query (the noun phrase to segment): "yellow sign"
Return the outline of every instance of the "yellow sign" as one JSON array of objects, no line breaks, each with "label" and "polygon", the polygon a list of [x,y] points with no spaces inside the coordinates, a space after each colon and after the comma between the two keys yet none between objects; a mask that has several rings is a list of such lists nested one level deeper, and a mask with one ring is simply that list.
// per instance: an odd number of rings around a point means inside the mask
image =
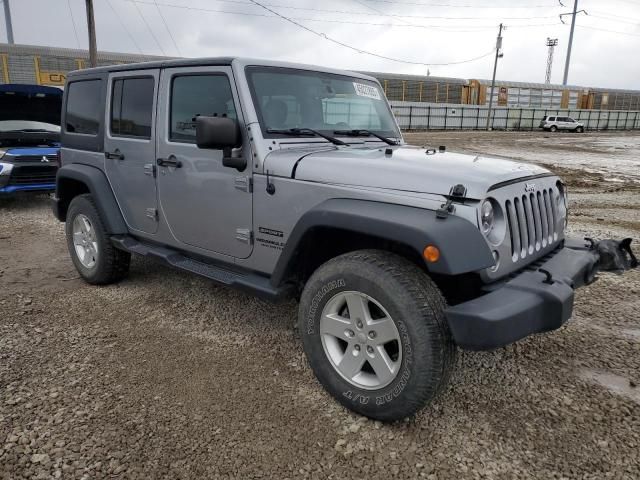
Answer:
[{"label": "yellow sign", "polygon": [[8,64],[8,55],[6,54],[0,54],[0,58],[2,65],[2,74],[4,83],[10,83]]},{"label": "yellow sign", "polygon": [[66,78],[66,72],[45,71],[41,70],[40,65],[40,56],[34,56],[34,64],[37,83],[38,85],[59,86],[64,86]]},{"label": "yellow sign", "polygon": [[66,74],[62,72],[56,72],[40,71],[39,74],[40,85],[59,86],[64,86],[66,78]]}]

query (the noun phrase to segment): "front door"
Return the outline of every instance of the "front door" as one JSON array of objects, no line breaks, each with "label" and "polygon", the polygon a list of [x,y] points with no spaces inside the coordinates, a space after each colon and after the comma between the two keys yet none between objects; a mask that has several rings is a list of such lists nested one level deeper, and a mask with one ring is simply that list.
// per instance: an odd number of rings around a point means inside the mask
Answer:
[{"label": "front door", "polygon": [[154,234],[158,228],[157,215],[157,195],[153,167],[155,160],[155,114],[159,75],[159,70],[146,70],[134,72],[120,72],[111,74],[109,78],[108,96],[109,100],[106,114],[105,157],[105,171],[128,226],[133,232]]},{"label": "front door", "polygon": [[[244,126],[232,73],[231,67],[217,66],[213,67],[189,67],[164,69],[161,74],[160,107],[158,113],[157,155],[159,162],[157,179],[161,211],[173,235],[183,248],[194,247],[238,258],[246,258],[251,254],[252,248],[251,230],[252,218],[251,171],[250,166],[243,172],[222,165],[223,150],[201,149],[196,146],[195,120],[197,116],[225,116],[236,119]],[[239,154],[247,154],[248,145],[245,137],[243,148]]]},{"label": "front door", "polygon": [[571,125],[568,118],[566,117],[558,117],[558,119],[559,129],[566,130],[570,129],[571,127]]}]

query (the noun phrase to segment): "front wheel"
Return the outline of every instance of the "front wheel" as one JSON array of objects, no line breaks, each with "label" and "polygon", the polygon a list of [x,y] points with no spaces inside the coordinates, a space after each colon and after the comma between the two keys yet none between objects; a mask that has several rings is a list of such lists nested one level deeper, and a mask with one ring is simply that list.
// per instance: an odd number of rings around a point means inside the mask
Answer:
[{"label": "front wheel", "polygon": [[580,126],[576,128],[576,132],[578,133],[582,133],[584,132],[584,128]]},{"label": "front wheel", "polygon": [[328,392],[349,409],[372,418],[385,421],[394,421],[413,415],[436,396],[448,382],[455,359],[456,351],[444,314],[446,303],[438,288],[420,268],[402,257],[384,251],[364,250],[342,255],[322,265],[307,282],[301,297],[299,313],[299,326],[305,352],[315,375]]},{"label": "front wheel", "polygon": [[128,273],[130,261],[130,254],[117,249],[113,246],[101,220],[100,215],[90,194],[84,194],[73,198],[68,209],[65,229],[68,247],[73,263],[83,279],[92,284],[107,284],[115,282],[125,277]]}]

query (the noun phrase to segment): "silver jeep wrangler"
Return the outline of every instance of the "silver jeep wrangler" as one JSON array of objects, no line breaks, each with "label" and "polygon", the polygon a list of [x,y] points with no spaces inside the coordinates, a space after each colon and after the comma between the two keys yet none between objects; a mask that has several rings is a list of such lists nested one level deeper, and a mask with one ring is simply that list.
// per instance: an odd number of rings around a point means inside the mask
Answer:
[{"label": "silver jeep wrangler", "polygon": [[67,78],[62,119],[62,167],[58,172],[54,212],[65,223],[68,246],[74,265],[87,283],[106,284],[121,280],[128,272],[131,253],[158,258],[170,265],[273,300],[292,296],[299,299],[298,328],[310,365],[323,386],[344,406],[372,418],[389,421],[412,415],[444,389],[455,364],[457,347],[481,351],[507,345],[531,334],[556,329],[571,317],[575,288],[592,282],[598,269],[623,270],[637,266],[628,241],[575,242],[565,238],[567,191],[561,180],[543,167],[405,144],[378,81],[365,75],[309,66],[234,58],[212,58],[112,66],[73,72]]}]

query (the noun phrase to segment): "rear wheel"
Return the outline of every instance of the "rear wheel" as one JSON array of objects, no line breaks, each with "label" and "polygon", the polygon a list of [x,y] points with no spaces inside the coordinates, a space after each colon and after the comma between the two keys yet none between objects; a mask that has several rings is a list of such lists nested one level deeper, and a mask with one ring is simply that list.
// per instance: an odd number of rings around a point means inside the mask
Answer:
[{"label": "rear wheel", "polygon": [[558,130],[557,126],[553,125],[554,126],[551,126],[549,130],[552,132],[556,132]]},{"label": "rear wheel", "polygon": [[65,229],[68,247],[74,265],[84,280],[92,284],[107,284],[115,282],[125,277],[128,273],[130,261],[130,254],[115,248],[112,244],[105,230],[98,211],[91,196],[87,193],[76,197],[72,200],[68,210]]},{"label": "rear wheel", "polygon": [[339,402],[358,413],[384,421],[398,420],[414,414],[437,395],[448,382],[456,353],[444,314],[446,304],[439,290],[422,270],[402,257],[384,251],[364,250],[346,254],[331,260],[320,267],[307,282],[301,298],[299,314],[299,326],[306,355],[318,380]]}]

